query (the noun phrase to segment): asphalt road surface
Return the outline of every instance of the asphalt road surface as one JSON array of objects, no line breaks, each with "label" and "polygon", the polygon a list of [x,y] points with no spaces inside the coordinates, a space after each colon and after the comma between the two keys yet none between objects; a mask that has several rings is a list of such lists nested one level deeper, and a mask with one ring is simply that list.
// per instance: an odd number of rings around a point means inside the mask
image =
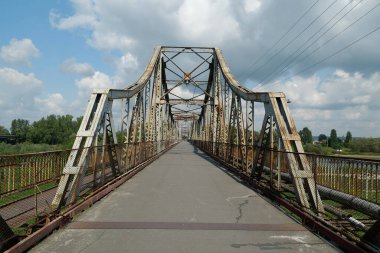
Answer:
[{"label": "asphalt road surface", "polygon": [[31,252],[191,252],[335,252],[338,251],[329,244],[310,232],[283,213],[254,191],[246,187],[201,151],[187,142],[181,142],[120,187],[74,219],[69,225],[55,232],[31,250]]}]

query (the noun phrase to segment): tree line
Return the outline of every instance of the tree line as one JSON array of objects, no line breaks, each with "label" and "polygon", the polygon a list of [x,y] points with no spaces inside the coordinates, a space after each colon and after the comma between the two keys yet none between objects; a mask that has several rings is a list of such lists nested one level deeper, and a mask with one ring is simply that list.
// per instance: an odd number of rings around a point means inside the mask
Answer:
[{"label": "tree line", "polygon": [[0,126],[0,135],[15,135],[15,140],[13,144],[26,142],[35,144],[39,144],[60,145],[58,144],[68,145],[72,143],[79,128],[82,118],[83,117],[75,118],[71,115],[50,115],[42,118],[40,120],[36,121],[31,124],[28,120],[22,119],[16,119],[12,120],[11,124],[10,131],[3,126]]},{"label": "tree line", "polygon": [[347,131],[345,136],[339,137],[336,130],[332,129],[329,136],[321,133],[318,137],[318,143],[313,142],[313,136],[311,131],[308,127],[304,127],[299,133],[302,142],[307,152],[312,152],[326,154],[330,153],[334,150],[340,150],[346,148],[353,152],[363,152],[380,153],[380,138],[353,138],[353,137],[350,131]]},{"label": "tree line", "polygon": [[[37,144],[62,145],[68,148],[72,145],[80,125],[83,117],[74,118],[72,115],[55,115],[53,114],[32,123],[24,119],[16,119],[12,120],[10,130],[0,125],[0,136],[14,135],[12,140],[13,144],[28,143]],[[323,154],[329,154],[337,150],[341,150],[343,148],[349,149],[354,152],[369,152],[380,153],[380,138],[353,138],[351,132],[347,131],[345,136],[339,137],[336,130],[332,129],[329,136],[323,134],[319,134],[317,143],[313,142],[313,137],[312,132],[308,127],[304,127],[299,133],[306,152],[313,152]],[[256,137],[258,137],[260,133],[256,133]]]}]

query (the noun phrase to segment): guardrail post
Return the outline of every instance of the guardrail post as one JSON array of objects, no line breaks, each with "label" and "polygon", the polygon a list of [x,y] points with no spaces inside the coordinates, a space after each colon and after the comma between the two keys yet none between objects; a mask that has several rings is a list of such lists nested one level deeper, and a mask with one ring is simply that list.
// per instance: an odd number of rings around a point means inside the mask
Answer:
[{"label": "guardrail post", "polygon": [[37,171],[36,164],[35,162],[33,167],[34,173],[34,183],[35,199],[35,211],[36,221],[38,218],[38,212],[37,207],[38,203],[37,194],[37,180],[36,175],[37,177]]}]

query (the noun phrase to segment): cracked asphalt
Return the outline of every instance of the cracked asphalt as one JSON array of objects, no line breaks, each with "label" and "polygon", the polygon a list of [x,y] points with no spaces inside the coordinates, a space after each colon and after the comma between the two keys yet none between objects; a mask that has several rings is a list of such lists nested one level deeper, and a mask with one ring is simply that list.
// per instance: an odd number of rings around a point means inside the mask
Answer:
[{"label": "cracked asphalt", "polygon": [[242,184],[201,151],[187,142],[181,142],[142,171],[110,194],[76,217],[70,225],[55,232],[31,250],[33,252],[191,252],[336,252],[336,249],[298,224],[273,206],[257,193]]}]

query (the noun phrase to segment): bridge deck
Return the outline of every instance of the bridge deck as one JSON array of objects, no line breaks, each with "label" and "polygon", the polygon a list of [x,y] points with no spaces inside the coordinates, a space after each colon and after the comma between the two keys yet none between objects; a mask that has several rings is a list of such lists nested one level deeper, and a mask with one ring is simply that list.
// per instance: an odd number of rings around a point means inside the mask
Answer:
[{"label": "bridge deck", "polygon": [[261,251],[270,252],[335,252],[336,250],[274,207],[258,194],[240,183],[198,149],[186,142],[181,142],[133,178],[77,217],[66,227],[54,233],[34,248],[30,252],[257,252]]}]

